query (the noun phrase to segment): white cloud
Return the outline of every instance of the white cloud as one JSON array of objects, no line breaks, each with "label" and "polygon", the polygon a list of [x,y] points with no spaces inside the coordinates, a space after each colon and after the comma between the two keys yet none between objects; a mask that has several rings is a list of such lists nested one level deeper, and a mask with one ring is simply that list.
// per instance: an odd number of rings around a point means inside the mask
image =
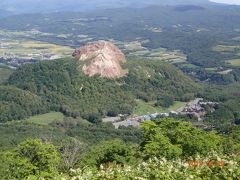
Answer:
[{"label": "white cloud", "polygon": [[240,0],[210,0],[210,1],[219,3],[232,4],[236,5],[240,5]]}]

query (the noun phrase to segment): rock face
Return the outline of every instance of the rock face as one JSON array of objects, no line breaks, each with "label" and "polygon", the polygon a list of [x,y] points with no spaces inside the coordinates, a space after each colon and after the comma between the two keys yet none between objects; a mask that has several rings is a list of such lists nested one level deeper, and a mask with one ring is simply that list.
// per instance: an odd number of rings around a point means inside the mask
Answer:
[{"label": "rock face", "polygon": [[122,77],[126,75],[127,74],[127,70],[123,70],[121,66],[121,64],[126,62],[125,56],[124,55],[119,48],[114,45],[113,43],[106,41],[98,41],[98,42],[84,46],[74,51],[73,56],[74,57],[78,58],[79,60],[83,62],[83,64],[82,69],[85,74],[89,76],[99,75],[102,77],[113,78]]}]

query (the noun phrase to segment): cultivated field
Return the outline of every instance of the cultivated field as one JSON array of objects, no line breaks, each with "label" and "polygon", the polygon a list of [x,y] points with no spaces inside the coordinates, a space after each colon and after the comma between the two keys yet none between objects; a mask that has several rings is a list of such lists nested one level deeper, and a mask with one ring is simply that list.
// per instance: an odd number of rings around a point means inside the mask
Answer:
[{"label": "cultivated field", "polygon": [[0,57],[5,58],[10,58],[28,60],[34,59],[39,60],[44,60],[61,58],[72,55],[73,49],[69,47],[65,46],[61,46],[45,42],[37,41],[31,40],[33,41],[23,40],[3,39],[2,38],[0,45]]},{"label": "cultivated field", "polygon": [[118,46],[128,55],[130,55],[142,57],[146,59],[158,60],[168,62],[173,64],[176,63],[182,63],[187,61],[186,55],[177,50],[175,51],[168,51],[168,50],[164,48],[160,48],[151,50],[144,47],[142,45],[143,41],[144,42],[149,40],[142,40],[130,42],[126,42],[116,41],[113,40],[113,44],[114,43]]},{"label": "cultivated field", "polygon": [[228,45],[218,45],[213,48],[214,51],[223,52],[229,52],[240,51],[240,46]]},{"label": "cultivated field", "polygon": [[234,59],[226,61],[231,64],[231,65],[236,67],[240,67],[240,59]]}]

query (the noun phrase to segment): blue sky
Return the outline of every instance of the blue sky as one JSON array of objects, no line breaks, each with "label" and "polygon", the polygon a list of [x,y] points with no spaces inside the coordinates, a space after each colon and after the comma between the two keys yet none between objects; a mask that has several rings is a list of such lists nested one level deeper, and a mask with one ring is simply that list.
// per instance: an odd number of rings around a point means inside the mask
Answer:
[{"label": "blue sky", "polygon": [[231,4],[236,4],[240,5],[240,0],[211,0],[209,1],[222,3]]}]

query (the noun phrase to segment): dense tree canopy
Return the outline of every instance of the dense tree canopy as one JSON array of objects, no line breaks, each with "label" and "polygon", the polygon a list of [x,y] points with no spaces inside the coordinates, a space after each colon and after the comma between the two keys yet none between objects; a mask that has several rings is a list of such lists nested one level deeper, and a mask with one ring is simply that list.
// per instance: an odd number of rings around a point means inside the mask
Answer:
[{"label": "dense tree canopy", "polygon": [[202,130],[194,128],[191,123],[187,122],[175,121],[171,119],[165,119],[161,120],[153,121],[147,121],[142,124],[142,126],[144,133],[145,140],[142,145],[143,150],[146,156],[149,157],[163,156],[169,158],[175,158],[180,156],[184,156],[188,157],[197,155],[198,154],[205,155],[212,150],[219,151],[221,144],[221,138],[213,132],[207,133]]},{"label": "dense tree canopy", "polygon": [[17,88],[13,86],[0,86],[0,121],[3,122],[8,120],[15,119],[20,120],[33,115],[46,112],[48,108],[46,104],[42,99],[42,98],[34,94],[29,91],[25,91]]}]

